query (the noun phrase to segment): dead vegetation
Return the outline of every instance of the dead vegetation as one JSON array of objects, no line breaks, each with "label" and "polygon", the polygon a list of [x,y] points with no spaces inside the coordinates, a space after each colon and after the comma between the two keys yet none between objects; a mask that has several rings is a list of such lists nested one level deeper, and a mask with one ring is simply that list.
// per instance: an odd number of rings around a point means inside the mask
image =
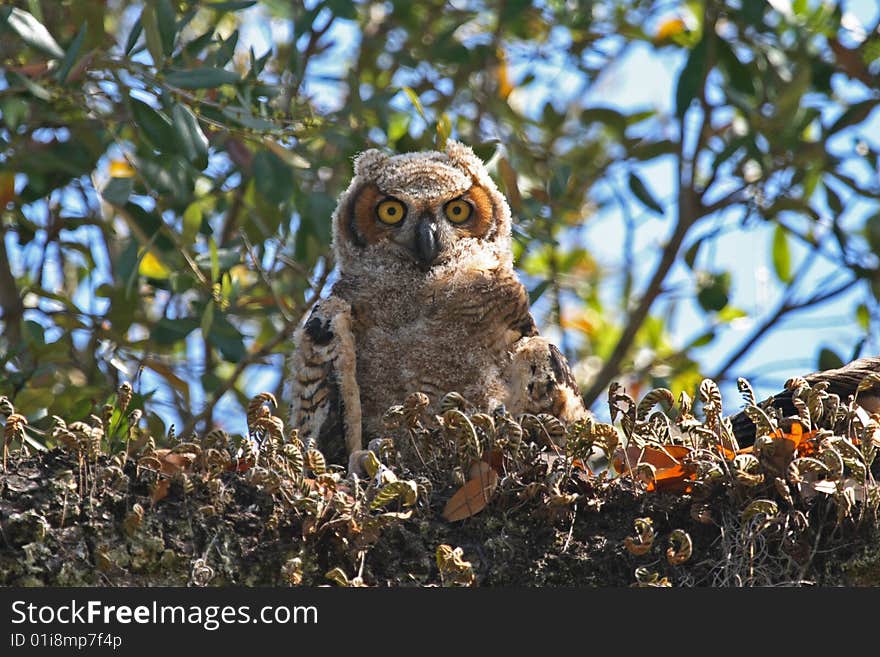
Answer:
[{"label": "dead vegetation", "polygon": [[478,413],[456,392],[445,396],[440,416],[426,415],[427,398],[417,392],[385,413],[385,436],[371,442],[358,464],[362,477],[326,462],[322,453],[283,425],[272,394],[256,395],[247,411],[248,436],[232,436],[218,429],[201,436],[153,436],[140,426],[141,410],[133,407],[128,383],[84,420],[46,419],[29,424],[6,398],[0,398],[4,427],[3,469],[0,473],[0,585],[454,585],[767,586],[820,584],[876,585],[880,580],[876,539],[880,490],[871,471],[880,442],[880,423],[851,400],[841,400],[820,385],[796,378],[787,383],[799,416],[784,418],[769,406],[759,406],[745,380],[740,383],[746,412],[757,428],[754,446],[738,446],[715,383],[704,381],[695,407],[687,395],[656,389],[637,402],[615,385],[609,392],[611,423],[588,421],[566,426],[551,416]]}]

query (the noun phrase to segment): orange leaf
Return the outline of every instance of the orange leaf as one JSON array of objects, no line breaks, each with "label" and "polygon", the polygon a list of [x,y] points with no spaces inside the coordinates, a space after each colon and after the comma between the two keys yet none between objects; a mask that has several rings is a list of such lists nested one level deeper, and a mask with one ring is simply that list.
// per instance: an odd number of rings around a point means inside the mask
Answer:
[{"label": "orange leaf", "polygon": [[488,503],[498,484],[498,476],[492,468],[485,462],[478,462],[471,470],[472,477],[451,497],[444,508],[442,515],[445,520],[452,522],[464,519],[474,515],[482,510]]},{"label": "orange leaf", "polygon": [[795,456],[795,452],[800,456],[811,456],[817,452],[818,446],[815,442],[816,431],[805,432],[802,424],[796,420],[791,422],[789,430],[778,429],[768,435],[774,438],[775,448],[769,462],[779,472],[783,472],[788,465]]},{"label": "orange leaf", "polygon": [[174,453],[167,449],[156,450],[156,456],[161,465],[160,472],[164,477],[157,481],[152,493],[151,498],[154,505],[156,503],[167,497],[170,485],[170,477],[180,471],[185,471],[189,469],[193,461],[193,455],[185,453]]},{"label": "orange leaf", "polygon": [[157,481],[151,495],[152,504],[156,504],[167,496],[170,485],[170,480],[166,479],[162,479]]},{"label": "orange leaf", "polygon": [[616,471],[622,474],[631,474],[630,466],[634,469],[640,464],[646,463],[652,465],[655,470],[654,481],[648,482],[647,491],[663,491],[681,493],[689,493],[693,486],[689,483],[697,477],[693,466],[681,463],[681,459],[685,458],[692,450],[688,447],[680,445],[666,445],[662,447],[646,446],[642,448],[635,446],[627,447],[625,453],[622,448],[618,448],[614,455],[612,463]]},{"label": "orange leaf", "polygon": [[671,41],[672,38],[686,31],[687,27],[685,23],[681,18],[673,17],[665,20],[660,24],[654,37],[654,43],[658,45]]},{"label": "orange leaf", "polygon": [[[482,456],[482,460],[490,465],[495,472],[500,475],[503,473],[503,451],[497,448],[492,450],[484,452]],[[473,473],[470,474],[473,478]]]},{"label": "orange leaf", "polygon": [[135,172],[128,160],[122,159],[118,159],[110,161],[109,171],[111,178],[128,178],[134,176]]}]

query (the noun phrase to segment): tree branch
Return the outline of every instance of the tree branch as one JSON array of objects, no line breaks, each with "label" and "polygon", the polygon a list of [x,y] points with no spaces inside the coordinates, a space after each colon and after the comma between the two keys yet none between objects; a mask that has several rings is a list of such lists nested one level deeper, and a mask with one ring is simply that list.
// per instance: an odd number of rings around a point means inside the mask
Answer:
[{"label": "tree branch", "polygon": [[20,293],[10,267],[10,263],[5,243],[6,230],[0,227],[0,309],[4,326],[3,332],[6,339],[7,345],[15,345],[21,341],[21,327],[20,323],[25,310]]}]

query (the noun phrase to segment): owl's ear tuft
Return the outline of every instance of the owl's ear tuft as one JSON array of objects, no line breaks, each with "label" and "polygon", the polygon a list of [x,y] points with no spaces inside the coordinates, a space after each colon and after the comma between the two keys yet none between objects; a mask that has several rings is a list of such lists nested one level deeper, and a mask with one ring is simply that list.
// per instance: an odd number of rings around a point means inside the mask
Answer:
[{"label": "owl's ear tuft", "polygon": [[388,155],[377,149],[369,149],[357,155],[354,160],[354,171],[356,176],[374,177],[378,167],[384,164],[388,160]]},{"label": "owl's ear tuft", "polygon": [[457,166],[470,174],[475,180],[479,180],[484,169],[484,164],[480,158],[475,154],[472,148],[460,142],[449,139],[446,145],[446,156]]}]

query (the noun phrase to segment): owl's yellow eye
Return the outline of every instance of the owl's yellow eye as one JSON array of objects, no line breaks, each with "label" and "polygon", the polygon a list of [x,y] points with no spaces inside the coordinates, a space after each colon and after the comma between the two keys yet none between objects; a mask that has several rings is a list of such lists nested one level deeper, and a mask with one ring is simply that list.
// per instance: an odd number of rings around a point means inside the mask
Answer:
[{"label": "owl's yellow eye", "polygon": [[468,220],[471,216],[473,208],[469,203],[461,199],[455,199],[447,203],[444,208],[447,219],[454,223],[462,223]]},{"label": "owl's yellow eye", "polygon": [[394,199],[387,199],[378,204],[376,211],[379,220],[386,224],[392,225],[397,224],[402,221],[406,214],[406,208],[402,202]]}]

